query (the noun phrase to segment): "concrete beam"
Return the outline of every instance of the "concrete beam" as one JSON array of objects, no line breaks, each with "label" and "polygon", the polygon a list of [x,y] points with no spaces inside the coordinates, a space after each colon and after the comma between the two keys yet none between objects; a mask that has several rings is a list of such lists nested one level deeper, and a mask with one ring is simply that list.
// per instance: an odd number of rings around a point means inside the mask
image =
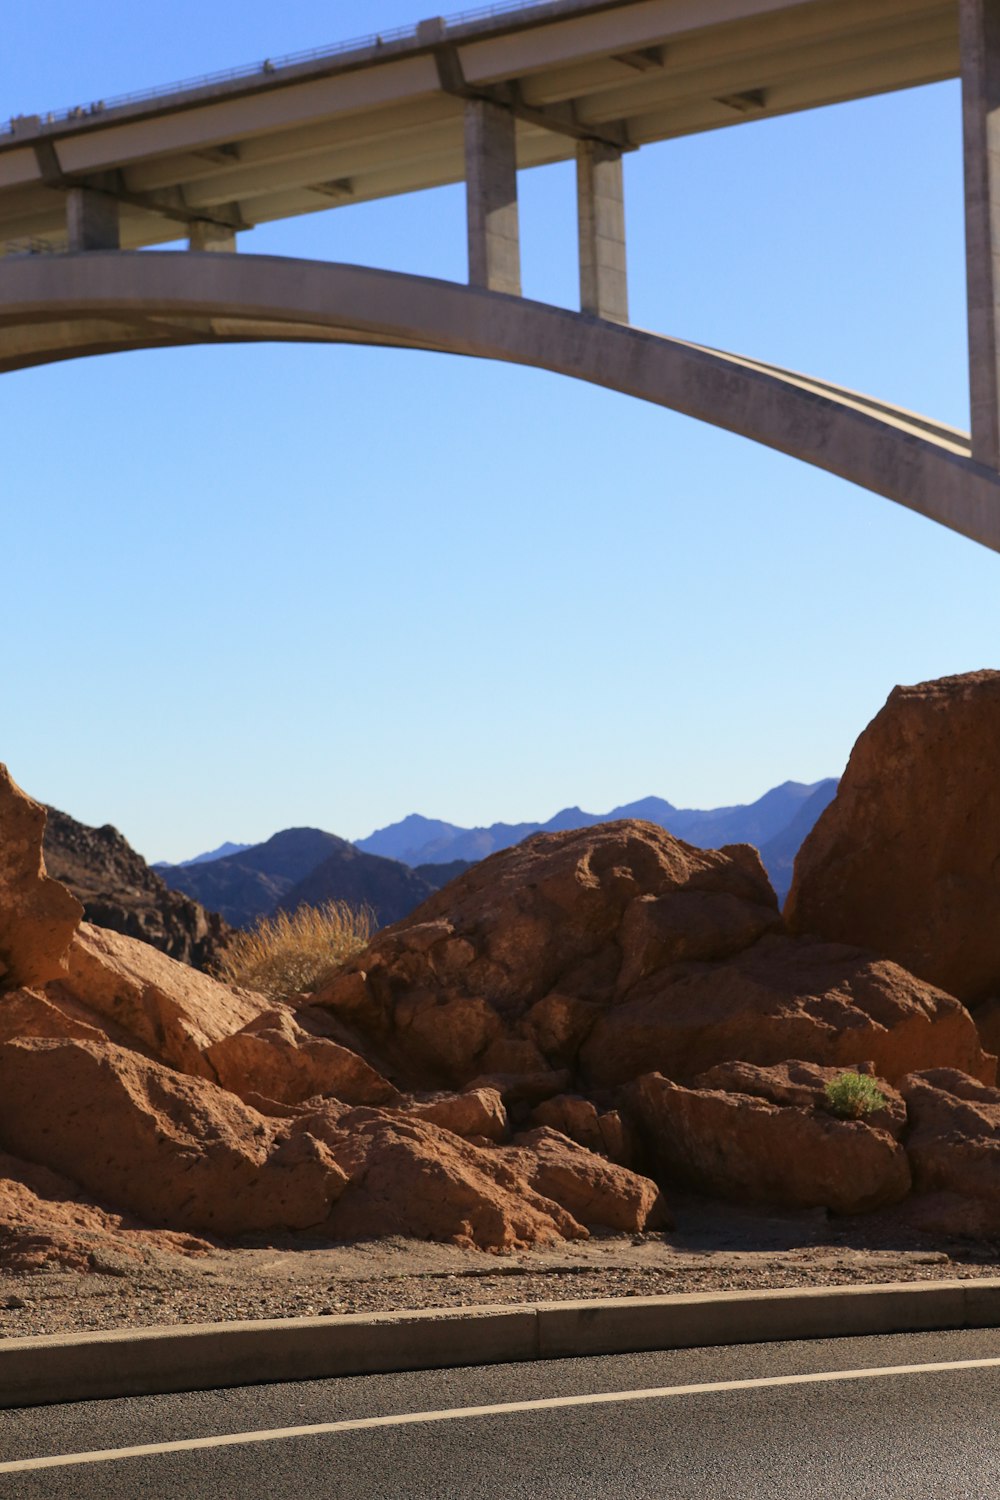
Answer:
[{"label": "concrete beam", "polygon": [[959,0],[964,144],[968,328],[969,338],[972,458],[994,470],[1000,469],[1000,231],[1000,0]]},{"label": "concrete beam", "polygon": [[82,187],[73,187],[66,192],[66,218],[68,245],[69,251],[116,250],[120,248],[119,204],[116,198],[106,193]]},{"label": "concrete beam", "polygon": [[597,142],[580,142],[577,148],[577,185],[581,311],[622,323],[628,323],[628,306],[622,156],[621,152]]},{"label": "concrete beam", "polygon": [[468,233],[469,284],[485,289],[519,295],[521,290],[514,116],[506,109],[490,101],[477,99],[466,101],[464,119]]},{"label": "concrete beam", "polygon": [[203,251],[235,253],[237,249],[235,229],[215,222],[204,220],[195,220],[190,223],[188,245],[191,251]]}]

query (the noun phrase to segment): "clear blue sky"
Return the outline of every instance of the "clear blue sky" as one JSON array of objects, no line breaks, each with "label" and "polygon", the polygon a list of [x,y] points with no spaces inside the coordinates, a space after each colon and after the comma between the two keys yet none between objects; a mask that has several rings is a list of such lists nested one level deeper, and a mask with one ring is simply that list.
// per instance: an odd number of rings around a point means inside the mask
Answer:
[{"label": "clear blue sky", "polygon": [[[997,663],[1000,558],[900,508],[772,452],[670,413],[543,373],[415,353],[279,345],[135,353],[17,373],[1,380],[4,658],[0,755],[27,790],[90,823],[114,822],[147,857],[181,858],[229,838],[250,842],[306,822],[355,838],[415,810],[461,823],[545,818],[567,803],[598,811],[653,792],[687,807],[747,801],[786,777],[806,781],[841,771],[855,737],[895,684]],[[944,85],[652,147],[626,159],[632,313],[636,323],[812,372],[967,426],[959,86]],[[219,0],[53,0],[6,8],[0,68],[0,116],[69,105],[419,20],[413,1]],[[243,236],[241,250],[345,260],[464,279],[464,200],[458,188],[313,216]],[[521,175],[526,293],[572,306],[576,293],[573,172],[562,165]]]}]

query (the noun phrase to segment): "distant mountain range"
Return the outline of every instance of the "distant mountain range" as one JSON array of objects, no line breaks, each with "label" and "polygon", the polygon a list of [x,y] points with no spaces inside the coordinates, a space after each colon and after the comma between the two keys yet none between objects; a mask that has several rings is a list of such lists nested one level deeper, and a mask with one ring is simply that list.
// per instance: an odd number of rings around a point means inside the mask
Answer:
[{"label": "distant mountain range", "polygon": [[441,864],[419,872],[398,861],[367,853],[342,838],[314,828],[294,828],[279,832],[257,846],[236,846],[239,852],[211,860],[200,859],[176,865],[157,865],[157,873],[172,889],[180,891],[221,915],[233,926],[249,927],[260,917],[336,899],[371,907],[380,927],[401,919],[452,877]]},{"label": "distant mountain range", "polygon": [[480,859],[537,833],[574,829],[622,818],[639,818],[659,824],[674,835],[705,849],[743,841],[757,846],[781,901],[788,892],[796,850],[837,789],[835,777],[809,785],[786,781],[751,804],[707,810],[680,809],[661,798],[650,797],[595,815],[575,807],[563,809],[546,823],[495,824],[471,829],[413,814],[354,843],[314,828],[287,829],[256,846],[229,844],[176,865],[159,864],[154,868],[167,885],[222,915],[233,926],[247,927],[260,917],[335,898],[372,907],[380,926],[400,920],[431,894]]},{"label": "distant mountain range", "polygon": [[592,814],[575,807],[563,809],[546,823],[495,824],[471,829],[413,814],[358,841],[355,847],[369,854],[399,860],[412,867],[459,859],[474,862],[537,833],[579,828],[622,818],[639,818],[659,824],[672,834],[705,849],[743,841],[758,847],[781,901],[789,888],[795,853],[822,810],[833,799],[838,782],[832,777],[810,785],[789,781],[770,790],[752,804],[702,810],[677,808],[662,798],[650,797],[614,808],[606,814]]}]

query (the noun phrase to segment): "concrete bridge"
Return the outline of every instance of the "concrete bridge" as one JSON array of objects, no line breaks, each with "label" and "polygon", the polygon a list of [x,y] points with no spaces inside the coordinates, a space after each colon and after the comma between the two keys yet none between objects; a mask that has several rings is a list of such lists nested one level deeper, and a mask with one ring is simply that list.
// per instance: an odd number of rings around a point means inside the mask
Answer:
[{"label": "concrete bridge", "polygon": [[[10,121],[0,140],[0,371],[130,348],[271,338],[412,347],[518,362],[602,384],[744,435],[872,489],[1000,552],[1000,0],[548,0],[418,23],[415,28],[141,95]],[[972,435],[816,379],[637,329],[628,324],[622,155],[649,142],[957,76],[963,84]],[[232,253],[254,224],[463,180],[467,198],[469,286],[342,265]],[[581,311],[565,311],[520,296],[517,171],[560,159],[576,159]],[[181,239],[188,249],[149,255],[144,248]]]}]

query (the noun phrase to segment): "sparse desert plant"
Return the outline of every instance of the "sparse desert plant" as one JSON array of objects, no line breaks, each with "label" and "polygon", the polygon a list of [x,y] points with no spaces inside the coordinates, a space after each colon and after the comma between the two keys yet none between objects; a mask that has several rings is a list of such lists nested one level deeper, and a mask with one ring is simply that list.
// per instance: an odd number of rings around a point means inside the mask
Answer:
[{"label": "sparse desert plant", "polygon": [[824,1088],[828,1105],[833,1113],[844,1119],[859,1119],[884,1107],[887,1103],[886,1097],[879,1088],[875,1080],[868,1075],[847,1071],[828,1082]]},{"label": "sparse desert plant", "polygon": [[303,905],[292,914],[280,912],[271,917],[261,917],[250,930],[237,933],[216,967],[215,976],[228,983],[260,992],[278,1000],[300,992],[314,990],[368,944],[376,928],[374,912],[367,906],[356,908],[343,901],[331,900],[318,907]]}]

